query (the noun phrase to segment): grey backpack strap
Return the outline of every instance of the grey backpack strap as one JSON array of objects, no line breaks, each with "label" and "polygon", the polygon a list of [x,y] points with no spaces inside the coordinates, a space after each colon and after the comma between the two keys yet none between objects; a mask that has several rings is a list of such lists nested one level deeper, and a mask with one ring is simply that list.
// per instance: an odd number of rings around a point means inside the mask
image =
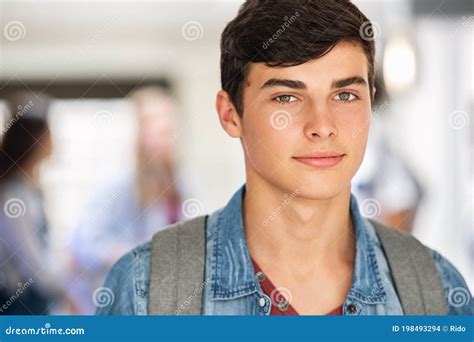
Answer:
[{"label": "grey backpack strap", "polygon": [[393,228],[388,227],[374,220],[369,220],[374,227],[380,240],[388,262],[396,289],[405,315],[447,315],[447,304],[443,286],[430,252],[429,249],[419,242],[416,238],[409,234]]},{"label": "grey backpack strap", "polygon": [[201,216],[190,220],[175,224],[166,229],[155,234],[152,241],[150,264],[150,278],[148,304],[148,315],[200,315],[202,306],[202,295],[204,288],[205,246],[205,234],[206,216]]}]

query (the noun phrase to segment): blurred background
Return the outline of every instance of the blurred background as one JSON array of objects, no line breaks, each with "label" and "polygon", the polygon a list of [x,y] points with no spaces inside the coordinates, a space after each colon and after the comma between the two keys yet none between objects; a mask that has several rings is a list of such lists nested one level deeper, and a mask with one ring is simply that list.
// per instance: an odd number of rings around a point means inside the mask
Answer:
[{"label": "blurred background", "polygon": [[[227,137],[220,127],[214,107],[215,94],[219,89],[219,38],[224,27],[236,14],[241,1],[183,2],[0,1],[0,121],[1,125],[0,188],[0,303],[0,314],[92,314],[109,293],[101,287],[109,268],[120,256],[167,224],[213,211],[223,206],[245,180],[243,155],[238,141]],[[472,117],[474,101],[474,9],[471,1],[394,0],[390,1],[354,1],[372,21],[377,44],[377,97],[373,112],[368,150],[363,164],[352,184],[364,214],[413,233],[423,242],[446,256],[464,275],[472,291],[474,287],[474,228],[473,205],[474,174],[471,163],[474,144]]]}]

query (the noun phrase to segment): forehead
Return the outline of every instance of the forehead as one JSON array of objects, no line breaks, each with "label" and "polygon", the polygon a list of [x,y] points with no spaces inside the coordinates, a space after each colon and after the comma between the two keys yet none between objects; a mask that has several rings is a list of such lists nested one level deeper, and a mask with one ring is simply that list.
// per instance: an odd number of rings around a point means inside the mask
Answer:
[{"label": "forehead", "polygon": [[348,42],[341,42],[334,46],[332,50],[320,58],[314,59],[299,65],[287,67],[270,67],[266,66],[262,63],[254,63],[250,65],[247,77],[247,86],[256,87],[260,87],[269,79],[277,77],[280,78],[300,80],[309,85],[314,84],[330,84],[335,79],[342,79],[350,76],[359,75],[363,77],[367,80],[368,76],[368,61],[363,49],[359,44]]}]

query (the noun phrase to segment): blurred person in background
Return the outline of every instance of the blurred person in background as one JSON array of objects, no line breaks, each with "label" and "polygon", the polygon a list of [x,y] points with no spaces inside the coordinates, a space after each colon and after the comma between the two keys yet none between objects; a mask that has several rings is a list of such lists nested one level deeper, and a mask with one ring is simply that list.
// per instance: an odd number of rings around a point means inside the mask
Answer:
[{"label": "blurred person in background", "polygon": [[60,278],[51,263],[51,255],[47,217],[44,210],[42,193],[39,182],[39,168],[42,162],[52,154],[52,141],[46,117],[49,105],[48,98],[19,92],[10,98],[8,105],[11,115],[5,122],[0,154],[0,202],[2,210],[0,214],[0,271],[0,295],[1,301],[0,314],[16,315],[29,314],[48,314],[50,306],[59,298],[64,298]]},{"label": "blurred person in background", "polygon": [[[390,99],[382,79],[376,76],[375,82],[377,90],[374,97],[373,118],[371,124],[365,156],[360,168],[353,179],[352,191],[361,204],[361,208],[365,216],[375,217],[384,224],[406,231],[412,231],[417,211],[422,198],[422,188],[418,180],[405,160],[395,153],[387,140],[387,136],[384,125],[384,121],[390,113]],[[380,70],[379,75],[383,74]]]},{"label": "blurred person in background", "polygon": [[97,298],[94,292],[103,282],[106,275],[115,261],[134,246],[150,239],[154,233],[167,225],[181,220],[182,178],[178,176],[177,168],[173,146],[177,125],[177,107],[172,97],[162,88],[155,86],[146,86],[135,91],[128,97],[137,114],[138,128],[135,170],[123,171],[100,188],[86,206],[85,211],[74,233],[73,253],[77,268],[76,273],[80,274],[86,281],[74,283],[77,288],[73,290],[83,313],[94,313]]}]

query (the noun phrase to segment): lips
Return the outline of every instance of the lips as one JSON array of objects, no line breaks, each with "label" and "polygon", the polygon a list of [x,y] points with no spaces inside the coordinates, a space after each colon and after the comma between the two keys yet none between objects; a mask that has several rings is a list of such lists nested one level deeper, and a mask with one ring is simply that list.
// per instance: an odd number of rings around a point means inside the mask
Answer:
[{"label": "lips", "polygon": [[328,168],[333,167],[340,163],[346,154],[330,151],[326,151],[324,152],[318,152],[306,155],[295,157],[293,159],[301,163],[317,168]]}]

